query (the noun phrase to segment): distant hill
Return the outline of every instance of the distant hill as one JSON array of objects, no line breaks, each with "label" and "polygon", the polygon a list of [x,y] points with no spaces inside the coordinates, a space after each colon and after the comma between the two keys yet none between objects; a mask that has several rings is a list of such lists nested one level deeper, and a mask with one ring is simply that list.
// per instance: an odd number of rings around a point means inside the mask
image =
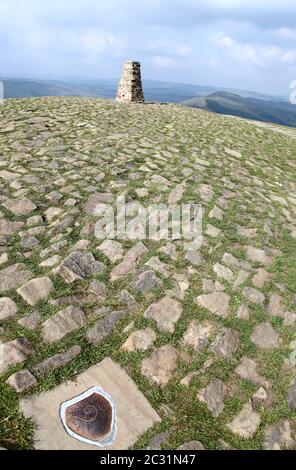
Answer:
[{"label": "distant hill", "polygon": [[[97,97],[114,98],[118,83],[118,79],[100,79],[76,78],[72,77],[62,80],[45,80],[37,79],[0,77],[5,86],[5,98],[20,98],[44,96],[73,96]],[[227,89],[209,86],[187,84],[166,82],[150,80],[143,80],[144,90],[146,100],[156,101],[179,102],[192,99],[198,96],[205,96],[220,91],[225,91],[231,93],[235,93],[243,97],[251,97],[266,100],[278,100],[278,98],[251,91]]]},{"label": "distant hill", "polygon": [[73,85],[69,83],[58,81],[29,80],[17,79],[2,79],[4,86],[4,96],[6,99],[11,98],[27,98],[32,97],[55,96],[93,96],[89,90],[88,87],[84,88],[83,86]]},{"label": "distant hill", "polygon": [[[200,108],[223,114],[229,114],[246,118],[296,127],[296,108],[282,99],[254,92],[239,90],[223,90],[208,86],[175,83],[147,80],[143,80],[146,101],[154,101],[180,103],[192,107]],[[0,78],[4,83],[5,98],[22,98],[52,96],[72,96],[96,98],[100,97],[107,98],[114,98],[119,80],[111,79],[101,79],[97,80],[84,78],[70,78],[66,81],[58,80]]]},{"label": "distant hill", "polygon": [[296,127],[296,107],[285,101],[271,101],[259,99],[251,97],[243,97],[236,94],[223,91],[219,91],[208,95],[209,96],[200,96],[183,102],[182,104],[195,108],[205,109],[216,113],[237,116],[244,118],[260,121],[267,122]]}]

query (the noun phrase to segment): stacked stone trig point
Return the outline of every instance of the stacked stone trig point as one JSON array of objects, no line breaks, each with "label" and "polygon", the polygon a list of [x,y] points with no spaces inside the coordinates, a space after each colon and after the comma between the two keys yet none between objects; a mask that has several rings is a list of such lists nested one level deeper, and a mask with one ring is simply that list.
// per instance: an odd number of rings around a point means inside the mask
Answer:
[{"label": "stacked stone trig point", "polygon": [[141,78],[141,67],[140,62],[132,61],[127,61],[123,66],[122,74],[117,92],[116,101],[129,102],[133,102],[144,103],[144,97]]}]

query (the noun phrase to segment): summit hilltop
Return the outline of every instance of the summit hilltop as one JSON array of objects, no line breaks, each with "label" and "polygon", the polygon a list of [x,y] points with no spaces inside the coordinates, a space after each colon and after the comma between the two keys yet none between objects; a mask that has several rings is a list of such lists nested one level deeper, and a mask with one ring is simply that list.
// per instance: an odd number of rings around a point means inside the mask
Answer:
[{"label": "summit hilltop", "polygon": [[[102,386],[114,400],[119,419],[114,445],[118,448],[155,449],[264,449],[295,448],[296,381],[295,377],[296,323],[296,175],[295,130],[223,116],[176,105],[114,103],[110,99],[46,98],[6,100],[0,109],[0,446],[16,449],[45,448],[79,448],[87,446],[67,435],[59,419],[59,405],[92,386]],[[155,204],[200,204],[203,209],[203,240],[200,249],[186,251],[183,240],[127,239],[98,239],[93,230],[101,212],[123,194],[129,209],[137,201],[145,207]]]}]

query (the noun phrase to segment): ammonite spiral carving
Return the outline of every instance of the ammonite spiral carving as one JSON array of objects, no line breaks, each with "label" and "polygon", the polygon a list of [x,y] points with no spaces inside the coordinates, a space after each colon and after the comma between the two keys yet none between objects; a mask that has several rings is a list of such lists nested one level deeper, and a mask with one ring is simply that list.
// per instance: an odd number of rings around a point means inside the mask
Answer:
[{"label": "ammonite spiral carving", "polygon": [[86,439],[93,441],[101,441],[109,435],[112,429],[113,413],[112,407],[109,401],[105,397],[98,393],[92,393],[91,395],[72,405],[71,405],[66,409],[65,418],[66,425],[76,434]]}]

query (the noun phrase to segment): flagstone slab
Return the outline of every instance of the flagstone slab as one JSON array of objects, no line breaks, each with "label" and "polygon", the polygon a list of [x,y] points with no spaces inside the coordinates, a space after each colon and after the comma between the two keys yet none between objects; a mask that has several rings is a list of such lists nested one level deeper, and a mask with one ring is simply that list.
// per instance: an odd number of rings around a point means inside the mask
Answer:
[{"label": "flagstone slab", "polygon": [[22,228],[24,224],[23,222],[19,222],[11,221],[5,219],[1,219],[3,220],[0,220],[0,235],[10,235],[15,233],[18,229]]},{"label": "flagstone slab", "polygon": [[0,293],[13,289],[15,289],[21,286],[32,278],[33,274],[28,270],[27,270],[25,265],[21,263],[17,263],[6,268],[0,271]]},{"label": "flagstone slab", "polygon": [[41,300],[46,299],[50,293],[54,290],[54,287],[51,280],[47,277],[42,277],[33,279],[21,287],[17,290],[18,294],[30,305],[33,306]]},{"label": "flagstone slab", "polygon": [[[110,358],[106,358],[100,363],[90,368],[85,372],[49,391],[21,400],[20,407],[25,416],[32,419],[35,424],[34,447],[38,450],[126,450],[135,444],[137,440],[155,424],[160,422],[160,418],[126,372]],[[112,397],[116,407],[117,423],[117,431],[114,442],[109,446],[102,449],[96,446],[79,441],[67,434],[61,422],[59,414],[61,404],[79,395],[95,386],[99,386]]]},{"label": "flagstone slab", "polygon": [[0,375],[4,371],[9,367],[24,362],[28,356],[32,353],[31,344],[27,338],[22,337],[5,343],[0,342]]},{"label": "flagstone slab", "polygon": [[0,298],[0,321],[3,321],[8,319],[14,316],[18,312],[18,308],[14,301],[13,302],[10,298],[4,297],[5,298]]},{"label": "flagstone slab", "polygon": [[19,200],[11,199],[2,204],[8,210],[14,214],[19,216],[28,214],[35,210],[36,210],[37,206],[30,200],[26,198],[22,198],[24,199],[17,199]]}]

